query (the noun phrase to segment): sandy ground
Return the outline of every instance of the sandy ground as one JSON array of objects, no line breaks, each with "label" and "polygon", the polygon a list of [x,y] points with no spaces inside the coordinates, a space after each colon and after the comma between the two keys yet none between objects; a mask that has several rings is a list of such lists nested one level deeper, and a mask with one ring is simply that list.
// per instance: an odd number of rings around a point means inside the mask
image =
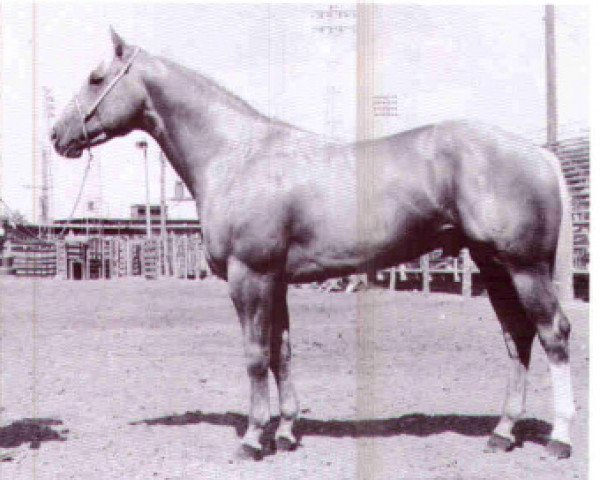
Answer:
[{"label": "sandy ground", "polygon": [[[379,291],[357,294],[330,294],[304,289],[291,289],[294,373],[302,410],[296,429],[302,444],[297,451],[266,456],[262,462],[238,464],[232,458],[246,421],[248,383],[241,353],[241,335],[224,283],[214,280],[199,282],[180,280],[145,281],[141,279],[77,282],[0,278],[2,417],[0,448],[10,448],[15,459],[0,464],[1,480],[72,479],[339,479],[583,479],[587,476],[588,305],[577,301],[565,307],[573,323],[572,354],[577,413],[573,428],[574,453],[572,459],[559,461],[548,457],[543,446],[552,416],[551,384],[543,352],[536,342],[531,369],[527,418],[517,427],[524,444],[510,453],[483,453],[487,436],[494,427],[503,398],[508,361],[498,324],[485,297],[463,302],[459,296]],[[272,415],[278,414],[272,385]]]}]

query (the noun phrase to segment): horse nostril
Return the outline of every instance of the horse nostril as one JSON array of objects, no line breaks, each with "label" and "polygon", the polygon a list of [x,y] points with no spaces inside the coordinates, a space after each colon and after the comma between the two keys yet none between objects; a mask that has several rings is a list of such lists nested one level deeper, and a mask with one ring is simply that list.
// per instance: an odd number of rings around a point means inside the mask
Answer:
[{"label": "horse nostril", "polygon": [[50,138],[52,142],[54,142],[58,139],[58,135],[55,128],[52,128],[51,132],[50,133]]}]

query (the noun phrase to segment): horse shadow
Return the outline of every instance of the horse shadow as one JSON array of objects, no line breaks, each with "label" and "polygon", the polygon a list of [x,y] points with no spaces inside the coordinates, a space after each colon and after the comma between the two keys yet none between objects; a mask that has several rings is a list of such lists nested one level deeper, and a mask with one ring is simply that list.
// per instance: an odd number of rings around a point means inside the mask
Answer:
[{"label": "horse shadow", "polygon": [[65,441],[68,430],[64,429],[57,430],[52,427],[63,426],[63,421],[49,418],[24,418],[26,419],[17,420],[6,426],[0,427],[0,448],[7,449],[19,447],[20,445],[29,443],[30,449],[39,449],[42,442],[53,441]]},{"label": "horse shadow", "polygon": [[[320,436],[336,438],[348,437],[355,438],[386,437],[405,435],[424,437],[446,433],[454,433],[470,437],[482,437],[490,435],[499,421],[499,416],[489,415],[434,414],[411,413],[395,418],[356,420],[321,420],[299,417],[294,424],[294,432],[300,442],[303,436]],[[207,424],[234,428],[238,437],[242,437],[248,425],[248,416],[233,412],[221,413],[205,413],[201,411],[187,412],[183,414],[170,415],[161,417],[130,422],[130,425],[149,425],[180,426],[194,424]],[[525,441],[545,446],[552,425],[544,421],[532,418],[518,420],[513,430],[516,440],[516,445],[521,446]],[[274,435],[278,422],[278,417],[272,417],[265,431],[265,437]]]}]

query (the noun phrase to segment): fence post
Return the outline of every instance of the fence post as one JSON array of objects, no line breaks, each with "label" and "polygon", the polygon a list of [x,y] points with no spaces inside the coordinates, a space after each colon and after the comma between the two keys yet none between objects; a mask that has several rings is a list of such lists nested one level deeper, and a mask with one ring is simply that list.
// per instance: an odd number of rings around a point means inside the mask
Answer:
[{"label": "fence post", "polygon": [[103,236],[98,239],[98,241],[100,249],[100,267],[99,278],[104,280],[105,276],[105,248]]},{"label": "fence post", "polygon": [[175,248],[174,233],[172,232],[168,235],[167,252],[167,268],[168,276],[175,276]]},{"label": "fence post", "polygon": [[174,270],[174,274],[175,278],[180,278],[180,269],[181,271],[180,264],[180,254],[179,250],[180,238],[177,236],[173,236],[173,250]]},{"label": "fence post", "polygon": [[461,252],[462,261],[463,265],[462,286],[462,292],[463,298],[468,298],[472,296],[472,263],[470,255],[468,249],[464,248]]},{"label": "fence post", "polygon": [[399,268],[400,274],[400,281],[403,282],[407,280],[406,268],[405,264],[401,264]]},{"label": "fence post", "polygon": [[188,279],[189,273],[189,237],[186,233],[183,238],[184,242],[183,244],[184,248],[184,279]]},{"label": "fence post", "polygon": [[132,243],[130,238],[125,239],[125,244],[126,266],[126,276],[132,276],[133,269],[132,250]]},{"label": "fence post", "polygon": [[65,240],[55,240],[56,250],[56,276],[59,278],[64,280],[68,278],[67,249]]},{"label": "fence post", "polygon": [[85,264],[84,269],[85,272],[84,277],[88,281],[91,277],[91,258],[90,260],[91,254],[90,242],[88,238],[85,243],[85,249],[84,260]]},{"label": "fence post", "polygon": [[421,256],[420,261],[421,265],[422,279],[422,291],[427,294],[430,293],[430,269],[429,254]]},{"label": "fence post", "polygon": [[396,267],[392,267],[389,271],[390,271],[390,276],[389,289],[391,290],[395,290],[396,288]]},{"label": "fence post", "polygon": [[458,262],[458,258],[453,258],[453,281],[455,282],[459,282],[460,280],[459,269]]},{"label": "fence post", "polygon": [[193,237],[194,251],[194,256],[195,266],[194,264],[195,279],[199,280],[201,278],[200,269],[200,256],[199,239],[199,235],[194,233]]}]

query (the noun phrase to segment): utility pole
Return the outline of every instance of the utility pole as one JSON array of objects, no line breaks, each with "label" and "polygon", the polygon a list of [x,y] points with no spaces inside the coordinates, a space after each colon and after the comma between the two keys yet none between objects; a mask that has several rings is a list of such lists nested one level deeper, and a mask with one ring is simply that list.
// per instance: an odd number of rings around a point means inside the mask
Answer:
[{"label": "utility pole", "polygon": [[[546,75],[547,87],[547,146],[552,152],[557,152],[558,132],[558,123],[556,81],[556,56],[555,33],[555,5],[546,5],[544,18],[545,26]],[[556,255],[559,260],[555,266],[555,283],[560,300],[572,300],[574,296],[573,275],[573,242],[572,223],[568,221],[568,230],[560,238],[557,248],[561,255]],[[563,215],[571,216],[571,206],[567,205]]]},{"label": "utility pole", "polygon": [[547,144],[550,149],[554,151],[557,143],[557,107],[556,84],[556,59],[555,36],[555,10],[554,5],[546,5],[544,18],[545,24],[545,40],[546,62],[547,97],[546,96],[547,110]]},{"label": "utility pole", "polygon": [[165,183],[166,179],[166,160],[163,152],[161,150],[160,155],[160,208],[160,231],[162,250],[160,257],[161,268],[160,271],[163,275],[167,274],[166,256],[167,254],[167,240],[166,217],[166,187]]},{"label": "utility pole", "polygon": [[149,185],[147,151],[148,145],[147,140],[143,139],[136,142],[136,147],[141,149],[143,154],[144,162],[145,178],[146,200],[145,210],[146,228],[146,235],[149,239],[152,233],[151,226],[150,208],[149,191]]},{"label": "utility pole", "polygon": [[[42,155],[42,192],[40,198],[40,221],[42,225],[49,226],[50,218],[50,202],[51,180],[51,154],[52,150],[48,141],[52,123],[55,117],[55,102],[54,97],[50,88],[43,86],[42,91],[44,99],[44,106],[46,121],[46,127],[47,133],[41,153]],[[48,232],[52,231],[49,228]]]},{"label": "utility pole", "polygon": [[41,170],[42,182],[40,200],[40,224],[45,228],[49,228],[49,177],[50,149],[46,146],[41,147],[42,166]]}]

